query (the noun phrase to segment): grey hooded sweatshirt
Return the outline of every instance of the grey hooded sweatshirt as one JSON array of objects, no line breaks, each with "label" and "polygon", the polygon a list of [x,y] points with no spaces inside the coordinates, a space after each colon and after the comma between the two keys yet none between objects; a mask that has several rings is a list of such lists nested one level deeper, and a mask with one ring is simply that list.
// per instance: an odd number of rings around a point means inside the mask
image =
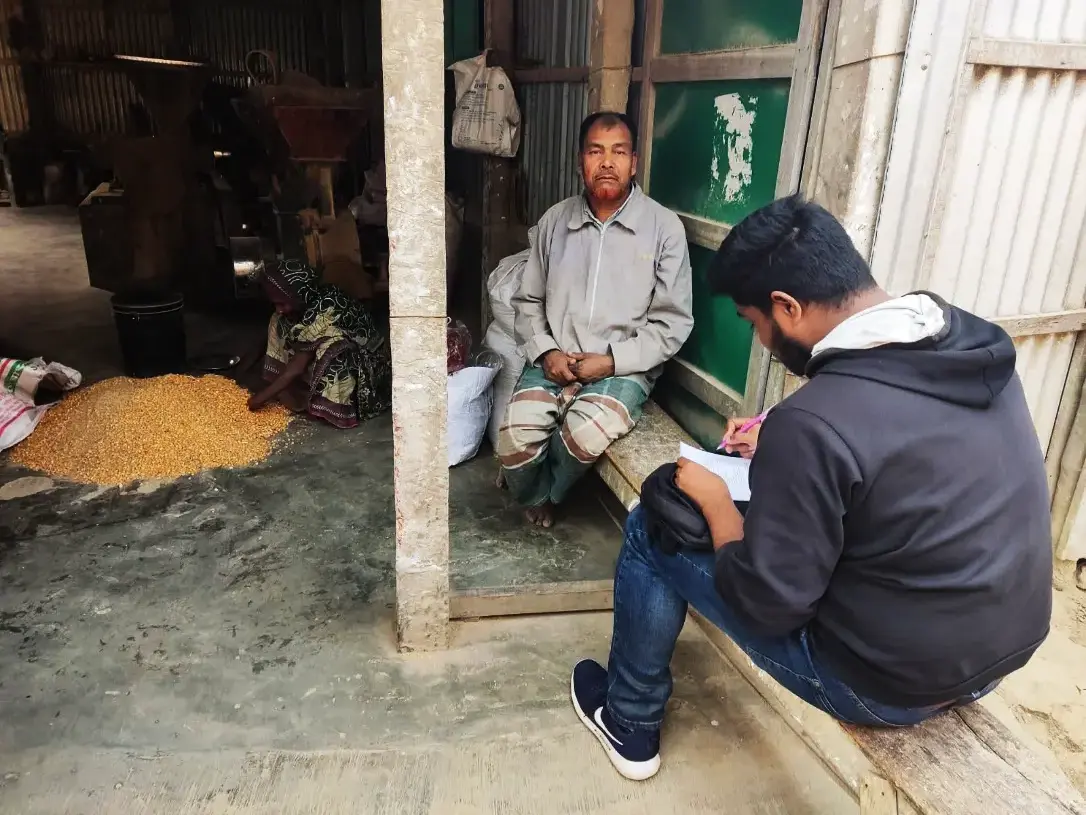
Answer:
[{"label": "grey hooded sweatshirt", "polygon": [[513,298],[516,337],[531,364],[552,349],[572,353],[612,353],[616,375],[634,378],[648,393],[664,363],[677,353],[692,331],[692,281],[685,227],[673,212],[649,198],[635,185],[622,208],[603,224],[595,217],[582,194],[565,200],[548,210],[538,222],[538,235],[530,253],[519,290]]},{"label": "grey hooded sweatshirt", "polygon": [[1052,558],[1048,491],[1042,454],[1015,366],[1015,348],[1004,330],[923,292],[893,300],[851,317],[816,346],[806,372],[811,381],[767,415],[751,467],[751,501],[745,517],[743,540],[720,548],[714,576],[719,593],[753,628],[767,635],[783,635],[806,627],[813,655],[862,696],[884,704],[915,707],[946,703],[981,689],[1025,664],[1046,636],[1051,616]]}]

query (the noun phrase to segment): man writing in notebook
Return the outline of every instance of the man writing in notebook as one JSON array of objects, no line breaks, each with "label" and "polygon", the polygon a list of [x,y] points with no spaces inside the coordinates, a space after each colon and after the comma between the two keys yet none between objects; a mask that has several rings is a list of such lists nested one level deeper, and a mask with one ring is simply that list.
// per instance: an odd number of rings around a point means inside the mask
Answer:
[{"label": "man writing in notebook", "polygon": [[538,233],[513,302],[516,334],[529,362],[510,400],[497,443],[503,478],[531,522],[544,527],[552,526],[555,509],[609,445],[632,430],[662,365],[679,350],[692,330],[691,275],[685,231],[677,215],[645,195],[633,180],[637,167],[633,124],[624,114],[600,113],[590,115],[581,126],[579,153],[584,192],[549,209],[538,223]]},{"label": "man writing in notebook", "polygon": [[722,243],[709,276],[716,291],[731,298],[762,342],[788,369],[810,381],[771,411],[760,425],[740,420],[729,425],[728,448],[751,457],[749,508],[741,518],[723,481],[692,462],[680,460],[675,484],[698,506],[708,523],[715,553],[679,550],[673,557],[662,553],[646,533],[641,510],[631,513],[615,575],[614,629],[609,664],[581,661],[572,672],[571,689],[575,708],[623,776],[643,780],[660,768],[659,729],[672,686],[669,664],[689,604],[726,633],[760,667],[788,690],[843,722],[876,726],[906,726],[981,697],[1029,660],[1048,632],[1051,609],[1051,549],[1048,493],[1042,455],[1015,367],[1015,348],[1004,330],[922,291],[894,298],[879,288],[840,224],[821,207],[793,198],[774,202],[741,222]]}]

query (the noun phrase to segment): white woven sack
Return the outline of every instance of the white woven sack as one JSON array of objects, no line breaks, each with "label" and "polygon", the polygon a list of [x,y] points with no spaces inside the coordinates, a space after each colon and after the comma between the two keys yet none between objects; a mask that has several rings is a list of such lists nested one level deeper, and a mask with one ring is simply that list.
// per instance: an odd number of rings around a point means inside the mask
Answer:
[{"label": "white woven sack", "polygon": [[515,254],[503,258],[487,278],[487,289],[494,322],[498,324],[502,332],[511,338],[515,336],[514,331],[515,311],[512,304],[512,299],[519,289],[530,251],[534,245],[538,228],[534,226],[528,231],[529,248]]},{"label": "white woven sack", "polygon": [[460,370],[448,376],[448,418],[447,429],[448,451],[448,465],[452,467],[474,457],[478,451],[485,433],[490,416],[492,403],[491,386],[501,370],[497,367],[471,366]]},{"label": "white woven sack", "polygon": [[487,436],[493,446],[497,448],[499,431],[504,419],[506,408],[524,368],[525,360],[514,339],[502,331],[496,320],[489,326],[483,341],[483,347],[498,354],[502,360],[502,369],[494,384],[492,408],[487,428]]},{"label": "white woven sack", "polygon": [[29,437],[52,404],[36,405],[35,400],[39,388],[44,381],[56,390],[64,392],[78,387],[82,381],[82,376],[78,371],[55,362],[45,363],[40,357],[27,361],[0,357],[0,451],[8,449]]}]

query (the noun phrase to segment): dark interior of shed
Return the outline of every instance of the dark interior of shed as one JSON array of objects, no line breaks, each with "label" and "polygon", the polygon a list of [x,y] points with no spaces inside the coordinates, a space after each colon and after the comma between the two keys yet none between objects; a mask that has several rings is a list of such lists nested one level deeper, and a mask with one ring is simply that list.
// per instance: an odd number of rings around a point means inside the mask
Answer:
[{"label": "dark interior of shed", "polygon": [[[42,285],[66,287],[15,310],[0,331],[0,356],[54,358],[81,369],[87,383],[124,373],[222,372],[253,388],[259,382],[270,307],[255,282],[263,266],[283,257],[306,258],[325,278],[387,318],[388,288],[378,3],[229,2],[96,4],[94,14],[24,1],[19,15],[7,19],[6,70],[17,73],[23,97],[0,120],[16,124],[3,137],[3,189],[14,216],[2,228],[26,243],[8,257]],[[618,541],[613,521],[598,505],[603,490],[589,489],[556,530],[524,529],[516,507],[492,486],[496,467],[486,446],[477,458],[454,471],[453,587],[469,592],[513,586],[608,580]],[[505,239],[489,241],[492,258],[484,260],[484,176],[513,210],[512,174],[487,168],[485,158],[446,147],[448,314],[466,325],[478,349],[485,325],[486,274],[503,252],[519,250],[526,229],[504,217]],[[122,304],[145,299],[164,306],[183,298],[186,347],[170,355],[162,334],[119,338],[105,305],[114,295]],[[446,2],[446,62],[479,53],[482,45],[481,3],[476,0]],[[35,298],[37,290],[24,277],[17,294]],[[43,243],[64,248],[39,253]]]},{"label": "dark interior of shed", "polygon": [[[257,295],[253,282],[262,264],[280,257],[306,258],[341,287],[380,310],[387,294],[387,232],[385,228],[379,3],[320,2],[134,3],[57,7],[29,1],[5,19],[5,85],[2,184],[8,204],[78,206],[91,286],[109,292],[178,292],[189,309],[244,312]],[[455,275],[458,269],[480,269],[479,157],[449,155],[448,186],[450,308],[479,334],[480,275]],[[454,57],[477,51],[481,32],[478,3],[451,3],[447,51]]]}]

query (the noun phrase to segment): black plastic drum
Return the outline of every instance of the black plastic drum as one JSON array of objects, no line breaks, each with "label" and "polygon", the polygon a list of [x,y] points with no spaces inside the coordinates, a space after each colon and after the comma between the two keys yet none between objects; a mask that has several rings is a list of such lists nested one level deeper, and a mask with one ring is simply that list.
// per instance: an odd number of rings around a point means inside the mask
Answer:
[{"label": "black plastic drum", "polygon": [[113,295],[112,304],[126,375],[143,378],[172,373],[183,373],[187,370],[186,341],[183,317],[185,299],[179,294],[161,294],[134,293]]}]

